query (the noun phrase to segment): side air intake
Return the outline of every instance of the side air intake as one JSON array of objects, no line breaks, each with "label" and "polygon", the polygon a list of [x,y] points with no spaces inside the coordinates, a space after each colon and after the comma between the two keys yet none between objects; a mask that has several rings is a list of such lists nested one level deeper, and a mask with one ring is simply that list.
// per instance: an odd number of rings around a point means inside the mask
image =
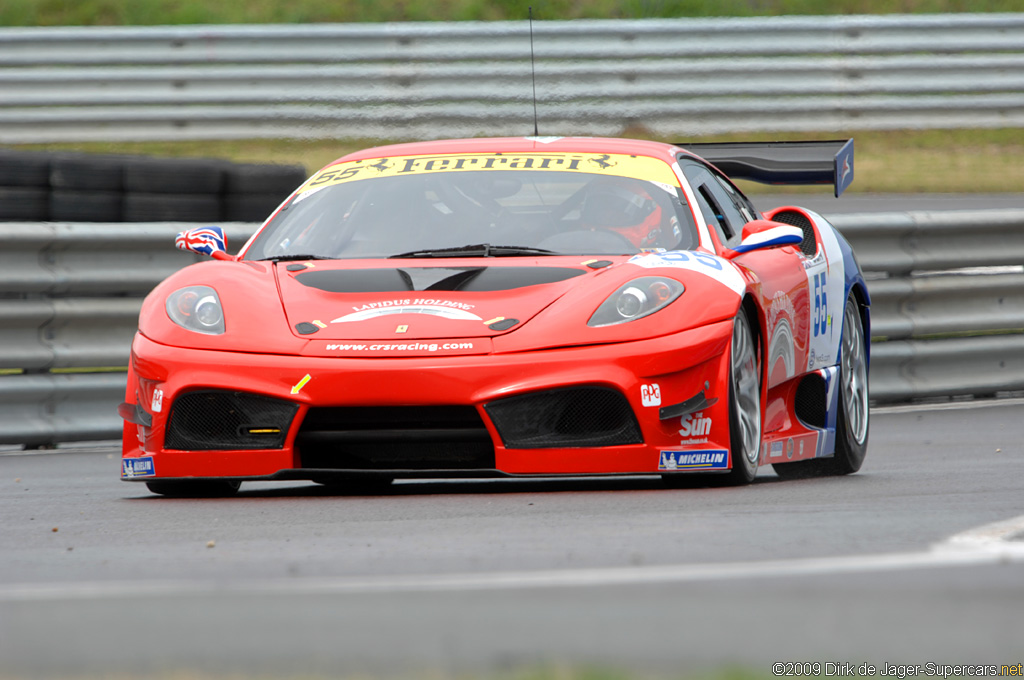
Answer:
[{"label": "side air intake", "polygon": [[818,246],[813,227],[811,222],[806,215],[797,211],[787,210],[778,212],[772,217],[772,221],[783,223],[800,228],[803,233],[803,239],[800,244],[800,250],[806,255],[810,257],[816,254]]},{"label": "side air intake", "polygon": [[643,443],[643,439],[637,420],[625,397],[616,390],[598,386],[584,386],[558,389],[504,398],[487,404],[485,409],[500,435],[506,448],[513,449],[612,446]]},{"label": "side air intake", "polygon": [[227,450],[280,449],[283,445],[292,421],[298,409],[297,404],[264,396],[236,391],[206,390],[186,393],[177,397],[172,405],[163,448],[178,450]]},{"label": "side air intake", "polygon": [[806,424],[815,428],[822,429],[826,427],[827,409],[827,392],[825,379],[817,374],[810,374],[803,378],[797,388],[794,403],[794,409],[798,418]]}]

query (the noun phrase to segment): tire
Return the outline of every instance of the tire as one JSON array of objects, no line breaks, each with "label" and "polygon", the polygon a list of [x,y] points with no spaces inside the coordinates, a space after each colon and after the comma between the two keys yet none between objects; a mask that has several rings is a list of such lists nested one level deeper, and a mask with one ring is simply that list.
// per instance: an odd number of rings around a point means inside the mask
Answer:
[{"label": "tire", "polygon": [[852,292],[845,304],[838,377],[839,401],[836,429],[836,447],[833,457],[773,465],[778,476],[787,479],[794,479],[851,474],[859,470],[865,457],[868,443],[870,410],[868,400],[867,343],[857,301]]},{"label": "tire", "polygon": [[276,192],[267,194],[228,194],[224,199],[224,206],[223,219],[227,222],[256,222],[263,223],[289,194]]},{"label": "tire", "polygon": [[16,221],[39,222],[46,221],[49,217],[49,188],[17,186],[17,187],[0,186],[0,221]]},{"label": "tire", "polygon": [[128,222],[219,222],[221,218],[221,203],[218,197],[210,195],[180,195],[129,193],[123,195],[123,221]]},{"label": "tire", "polygon": [[125,158],[121,156],[78,154],[59,154],[54,156],[50,169],[49,180],[50,186],[56,189],[65,189],[122,192]]},{"label": "tire", "polygon": [[213,498],[233,496],[239,490],[240,482],[220,480],[194,480],[176,481],[158,481],[146,482],[148,489],[153,493],[167,497],[186,498]]},{"label": "tire", "polygon": [[279,203],[300,185],[308,177],[305,167],[300,165],[254,164],[233,164],[225,168],[225,191],[228,195],[235,194],[265,194],[281,195]]},{"label": "tire", "polygon": [[76,222],[105,222],[110,223],[121,222],[122,212],[122,193],[114,191],[91,191],[56,189],[50,194],[49,205],[49,219],[53,221]]},{"label": "tire", "polygon": [[50,168],[53,156],[49,153],[24,151],[8,149],[0,149],[0,186],[9,187],[34,187],[45,188],[49,186]]},{"label": "tire", "polygon": [[178,159],[142,158],[137,160],[126,160],[124,167],[124,190],[131,193],[152,194],[203,194],[218,195],[223,191],[226,162],[207,159]]},{"label": "tire", "polygon": [[761,400],[761,360],[759,343],[746,313],[741,309],[734,322],[732,342],[730,346],[729,408],[731,471],[721,479],[727,485],[745,485],[753,481],[756,476],[760,457],[762,433]]},{"label": "tire", "polygon": [[850,474],[860,469],[866,456],[870,427],[869,381],[868,374],[868,342],[856,299],[851,294],[844,312],[844,326],[848,323],[854,332],[849,336],[843,335],[843,356],[840,373],[841,399],[842,408],[839,413],[837,429],[843,436],[837,436],[836,474]]}]

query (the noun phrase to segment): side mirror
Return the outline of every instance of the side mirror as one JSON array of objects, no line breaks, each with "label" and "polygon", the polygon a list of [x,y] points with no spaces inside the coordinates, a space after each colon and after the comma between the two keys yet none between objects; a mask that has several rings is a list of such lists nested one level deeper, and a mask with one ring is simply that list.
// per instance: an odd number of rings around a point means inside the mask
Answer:
[{"label": "side mirror", "polygon": [[232,256],[227,253],[227,238],[222,228],[213,226],[190,229],[178,234],[175,240],[175,246],[179,249],[206,255],[219,260],[234,260]]},{"label": "side mirror", "polygon": [[739,254],[761,249],[790,245],[798,245],[803,239],[803,231],[798,227],[768,220],[759,219],[749,222],[743,227],[741,243],[732,249],[734,253]]}]

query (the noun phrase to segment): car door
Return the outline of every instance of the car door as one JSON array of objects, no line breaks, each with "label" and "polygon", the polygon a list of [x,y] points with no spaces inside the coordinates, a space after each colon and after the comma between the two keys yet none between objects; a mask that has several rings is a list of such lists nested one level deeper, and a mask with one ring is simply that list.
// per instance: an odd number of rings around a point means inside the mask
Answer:
[{"label": "car door", "polygon": [[[809,273],[805,272],[805,257],[795,245],[750,251],[732,258],[734,263],[749,270],[757,282],[756,290],[761,308],[764,312],[764,350],[762,356],[765,362],[768,388],[781,384],[805,370],[812,331],[812,321],[818,323],[809,311],[814,308]],[[742,229],[746,223],[760,217],[753,205],[733,184],[714,168],[689,158],[680,159],[680,166],[690,183],[705,221],[717,237],[720,252],[738,245],[742,238]]]}]

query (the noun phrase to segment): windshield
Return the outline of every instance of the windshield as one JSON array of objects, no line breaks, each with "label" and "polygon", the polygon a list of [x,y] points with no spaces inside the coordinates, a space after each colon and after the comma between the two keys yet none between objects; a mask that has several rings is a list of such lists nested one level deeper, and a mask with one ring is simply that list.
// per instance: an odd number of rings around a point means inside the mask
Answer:
[{"label": "windshield", "polygon": [[[631,254],[646,250],[692,248],[698,241],[692,215],[683,202],[681,189],[666,183],[604,173],[534,169],[441,171],[404,174],[371,171],[369,165],[359,165],[360,176],[335,166],[312,178],[252,243],[244,259],[285,259],[301,256],[336,258],[531,256],[550,254],[595,255]],[[385,168],[396,167],[385,165],[390,159],[377,162]]]}]

